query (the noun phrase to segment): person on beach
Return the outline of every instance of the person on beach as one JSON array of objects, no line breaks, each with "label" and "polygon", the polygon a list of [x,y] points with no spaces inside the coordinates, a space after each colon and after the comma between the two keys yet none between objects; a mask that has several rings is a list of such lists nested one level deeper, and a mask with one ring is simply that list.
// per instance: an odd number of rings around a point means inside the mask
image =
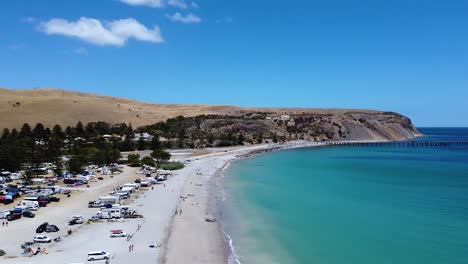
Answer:
[{"label": "person on beach", "polygon": [[179,214],[181,217],[182,211],[182,209],[179,210]]},{"label": "person on beach", "polygon": [[129,252],[131,252],[131,245],[129,245]]}]

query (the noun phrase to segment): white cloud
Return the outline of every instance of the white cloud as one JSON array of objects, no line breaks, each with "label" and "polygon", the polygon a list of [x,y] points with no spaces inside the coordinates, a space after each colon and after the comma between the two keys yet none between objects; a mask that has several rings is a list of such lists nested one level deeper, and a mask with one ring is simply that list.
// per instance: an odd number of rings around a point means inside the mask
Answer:
[{"label": "white cloud", "polygon": [[177,7],[182,9],[186,9],[188,7],[187,2],[186,4],[184,0],[169,0],[168,3],[171,6]]},{"label": "white cloud", "polygon": [[202,20],[201,18],[191,13],[190,13],[185,16],[178,12],[174,13],[176,14],[170,15],[167,14],[166,17],[173,22],[179,22],[183,23],[188,24],[200,23]]},{"label": "white cloud", "polygon": [[194,2],[193,1],[189,4],[183,0],[120,0],[120,2],[130,5],[135,6],[146,6],[156,8],[161,8],[166,6],[167,5],[178,8],[182,9],[186,9],[190,7],[194,8],[198,8],[198,4]]},{"label": "white cloud", "polygon": [[96,19],[83,17],[76,21],[77,22],[54,18],[46,22],[42,22],[39,26],[39,30],[49,35],[60,35],[77,38],[90,43],[105,46],[103,45],[123,46],[127,43],[128,39],[133,38],[137,40],[158,43],[164,42],[159,27],[155,26],[152,30],[146,27],[133,18],[115,20],[103,23]]},{"label": "white cloud", "polygon": [[164,5],[164,1],[162,0],[120,0],[121,2],[130,5],[137,6],[141,6],[158,7],[163,7]]}]

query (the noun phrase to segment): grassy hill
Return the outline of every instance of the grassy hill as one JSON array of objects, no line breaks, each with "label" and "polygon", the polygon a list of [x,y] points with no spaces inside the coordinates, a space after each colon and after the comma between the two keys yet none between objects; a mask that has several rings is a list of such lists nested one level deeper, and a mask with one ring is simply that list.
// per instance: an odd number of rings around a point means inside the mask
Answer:
[{"label": "grassy hill", "polygon": [[74,125],[79,121],[86,123],[96,121],[104,121],[112,124],[119,123],[131,123],[135,127],[152,124],[159,121],[164,121],[168,118],[181,115],[186,116],[194,116],[202,114],[208,114],[233,115],[242,112],[256,111],[282,113],[343,113],[351,111],[365,113],[371,113],[377,111],[363,110],[327,109],[261,108],[243,108],[231,106],[190,105],[174,104],[150,104],[121,98],[49,88],[27,89],[12,89],[0,88],[0,127],[19,128],[24,123],[36,124],[40,122],[47,126],[58,124],[63,126]]}]

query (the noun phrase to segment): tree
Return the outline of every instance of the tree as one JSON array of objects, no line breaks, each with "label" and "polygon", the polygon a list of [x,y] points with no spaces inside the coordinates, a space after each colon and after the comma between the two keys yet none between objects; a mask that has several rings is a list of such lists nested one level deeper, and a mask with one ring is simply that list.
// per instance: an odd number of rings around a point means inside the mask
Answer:
[{"label": "tree", "polygon": [[32,133],[30,125],[27,123],[25,123],[22,127],[19,133],[19,136],[23,138],[30,137],[32,137]]},{"label": "tree", "polygon": [[140,150],[145,150],[146,148],[146,143],[144,139],[140,137],[137,143],[137,149]]},{"label": "tree", "polygon": [[272,136],[272,140],[274,143],[278,143],[278,137],[276,133],[275,132]]},{"label": "tree", "polygon": [[241,132],[237,137],[237,145],[244,145],[245,138],[243,134]]},{"label": "tree", "polygon": [[163,146],[162,145],[160,141],[160,137],[159,134],[155,134],[151,141],[150,145],[150,149],[156,150],[154,149],[159,149]]},{"label": "tree", "polygon": [[85,136],[85,131],[83,125],[81,121],[79,121],[76,126],[75,129],[75,133],[77,137],[80,137],[84,138]]},{"label": "tree", "polygon": [[177,133],[177,147],[180,148],[184,148],[185,144],[184,142],[185,140],[186,130],[183,128],[181,128]]},{"label": "tree", "polygon": [[128,158],[128,162],[131,167],[136,167],[140,166],[141,161],[140,160],[140,155],[138,154],[129,154],[127,160]]},{"label": "tree", "polygon": [[57,124],[53,127],[52,131],[52,135],[51,136],[56,138],[63,139],[61,140],[65,139],[65,134],[62,129],[60,125]]},{"label": "tree", "polygon": [[156,163],[155,163],[154,159],[148,156],[147,156],[143,158],[142,157],[141,162],[144,166],[145,165],[153,167],[156,167]]},{"label": "tree", "polygon": [[5,128],[2,133],[1,136],[1,140],[3,141],[7,139],[9,137],[10,133],[9,129],[7,128]]},{"label": "tree", "polygon": [[45,128],[43,124],[41,123],[37,123],[33,130],[32,129],[32,133],[34,137],[37,141],[43,141],[45,138],[46,133],[45,132]]},{"label": "tree", "polygon": [[156,168],[159,169],[161,165],[162,162],[169,161],[171,157],[171,154],[168,152],[162,149],[156,149],[151,153],[151,157],[153,157],[156,161]]},{"label": "tree", "polygon": [[69,161],[69,169],[70,173],[75,174],[79,174],[85,165],[85,161],[83,160],[81,156],[73,156]]}]

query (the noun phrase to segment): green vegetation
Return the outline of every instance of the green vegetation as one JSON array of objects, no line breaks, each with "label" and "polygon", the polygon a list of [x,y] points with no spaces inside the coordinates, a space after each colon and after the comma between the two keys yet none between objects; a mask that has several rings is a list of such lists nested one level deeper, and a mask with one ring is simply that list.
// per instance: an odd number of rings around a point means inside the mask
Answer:
[{"label": "green vegetation", "polygon": [[[77,173],[88,164],[104,165],[118,162],[121,157],[120,151],[153,150],[151,157],[142,158],[135,154],[128,157],[129,165],[138,167],[142,164],[159,167],[170,159],[170,154],[164,149],[179,148],[220,147],[262,143],[265,135],[269,135],[268,129],[262,120],[266,116],[261,113],[238,116],[203,115],[195,117],[178,117],[169,119],[165,122],[159,122],[153,125],[141,127],[134,129],[131,124],[117,124],[113,125],[103,122],[93,122],[86,124],[79,122],[74,126],[68,126],[64,129],[59,125],[55,125],[50,129],[39,123],[33,127],[25,123],[20,130],[4,128],[0,135],[0,169],[11,171],[17,171],[21,168],[26,168],[32,178],[36,169],[46,162],[54,163],[54,173],[60,174],[65,170]],[[145,132],[145,138],[140,137]],[[139,137],[135,137],[137,133]]]},{"label": "green vegetation", "polygon": [[162,163],[165,162],[169,161],[171,157],[170,153],[161,149],[156,149],[151,153],[151,157],[155,159],[156,161],[156,168],[158,169],[160,168]]},{"label": "green vegetation", "polygon": [[179,170],[184,168],[185,167],[183,163],[177,162],[166,162],[161,164],[160,168],[164,170]]},{"label": "green vegetation", "polygon": [[153,158],[149,157],[145,157],[141,159],[141,163],[144,165],[150,166],[152,167],[156,167],[156,164]]},{"label": "green vegetation", "polygon": [[128,157],[128,162],[131,167],[137,167],[141,165],[140,156],[139,154],[129,154]]}]

